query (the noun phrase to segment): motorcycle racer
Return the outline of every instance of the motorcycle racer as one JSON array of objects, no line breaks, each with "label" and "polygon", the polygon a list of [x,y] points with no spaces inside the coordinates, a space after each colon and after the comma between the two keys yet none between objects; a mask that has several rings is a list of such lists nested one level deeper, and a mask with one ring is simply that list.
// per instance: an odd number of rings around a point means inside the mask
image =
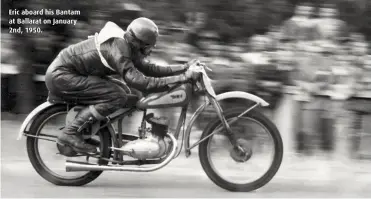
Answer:
[{"label": "motorcycle racer", "polygon": [[[125,104],[127,100],[127,95],[130,91],[130,87],[141,91],[150,92],[154,92],[167,89],[169,84],[185,82],[191,79],[197,79],[199,74],[188,69],[196,60],[180,65],[172,65],[163,67],[149,62],[145,59],[151,52],[155,46],[159,33],[157,25],[151,20],[147,18],[142,17],[136,19],[131,22],[125,31],[112,22],[108,22],[100,32],[89,38],[76,44],[71,45],[61,51],[48,68],[46,75],[46,85],[50,93],[67,100],[74,100],[79,103],[89,105],[78,113],[75,119],[65,127],[63,132],[58,138],[58,143],[72,147],[76,152],[93,153],[97,151],[96,147],[84,142],[81,133],[77,131],[81,127],[88,121],[93,122],[102,120]],[[119,75],[128,87],[126,90],[109,80],[110,75]]]}]

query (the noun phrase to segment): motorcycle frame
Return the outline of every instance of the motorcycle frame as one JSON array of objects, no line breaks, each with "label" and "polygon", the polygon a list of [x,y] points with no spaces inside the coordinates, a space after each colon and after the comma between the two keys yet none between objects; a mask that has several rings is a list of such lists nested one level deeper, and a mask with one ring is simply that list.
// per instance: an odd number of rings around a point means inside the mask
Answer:
[{"label": "motorcycle frame", "polygon": [[[223,129],[226,129],[227,136],[233,145],[236,146],[234,134],[230,131],[229,126],[238,120],[240,117],[260,104],[259,102],[245,110],[245,111],[235,118],[228,122],[224,119],[223,111],[217,99],[206,92],[202,94],[207,97],[204,103],[200,105],[191,117],[190,121],[186,125],[187,108],[188,110],[189,103],[181,107],[181,113],[178,119],[177,125],[172,140],[177,142],[183,125],[183,134],[180,149],[175,153],[174,158],[178,157],[184,145],[186,157],[190,157],[192,149],[216,133]],[[111,140],[113,145],[111,148],[113,152],[113,159],[107,160],[114,164],[118,163],[133,164],[154,164],[161,163],[162,157],[158,160],[151,160],[135,162],[128,161],[124,161],[122,153],[119,149],[124,145],[123,141],[124,135],[127,140],[132,141],[144,136],[146,130],[146,123],[144,118],[146,115],[148,109],[138,109],[136,106],[131,108],[122,108],[107,117],[107,119],[103,125],[102,122],[94,123],[91,130],[92,135],[96,134],[101,129],[107,128],[111,136]],[[218,129],[209,135],[199,140],[190,147],[190,136],[193,125],[198,117],[209,105],[213,105],[218,117],[222,122],[223,126],[218,128]],[[128,116],[137,111],[143,112],[143,116],[141,125],[139,129],[139,136],[128,134],[124,134],[122,124],[123,120]],[[39,136],[35,136],[28,134],[26,130],[23,135],[51,141],[55,141],[46,138],[42,138]],[[66,110],[67,112],[76,105],[66,104]],[[114,128],[112,123],[118,122],[118,133]],[[162,109],[160,108],[152,108],[155,109]]]},{"label": "motorcycle frame", "polygon": [[[191,155],[191,150],[198,145],[214,134],[217,133],[223,129],[225,129],[228,137],[233,145],[236,146],[236,139],[234,135],[231,131],[229,125],[237,121],[240,117],[259,105],[259,103],[257,103],[251,107],[248,108],[242,113],[230,122],[227,122],[223,115],[223,111],[217,100],[207,93],[203,94],[207,97],[206,101],[200,105],[192,116],[187,125],[185,121],[187,114],[189,103],[181,107],[181,113],[178,119],[177,125],[174,134],[175,139],[178,140],[183,124],[186,125],[183,134],[181,142],[182,144],[179,150],[175,156],[176,158],[180,153],[184,145],[186,158]],[[125,109],[121,109],[114,113],[108,116],[108,121],[103,125],[99,129],[107,127],[111,135],[112,139],[113,147],[117,149],[122,147],[124,145],[122,141],[123,135],[127,136],[130,140],[134,140],[142,137],[146,129],[146,123],[144,118],[148,109],[140,110],[136,108],[129,108],[129,110]],[[201,139],[195,143],[190,147],[190,138],[191,130],[194,124],[196,119],[209,105],[212,105],[217,114],[219,119],[222,121],[223,127],[219,128],[215,131],[206,137]],[[123,133],[122,123],[125,118],[126,117],[137,111],[143,111],[143,117],[141,126],[139,129],[139,137]],[[123,161],[121,156],[117,150],[114,150],[114,160]],[[118,122],[118,131],[117,133],[113,127],[113,123]],[[161,109],[160,107],[155,109]]]}]

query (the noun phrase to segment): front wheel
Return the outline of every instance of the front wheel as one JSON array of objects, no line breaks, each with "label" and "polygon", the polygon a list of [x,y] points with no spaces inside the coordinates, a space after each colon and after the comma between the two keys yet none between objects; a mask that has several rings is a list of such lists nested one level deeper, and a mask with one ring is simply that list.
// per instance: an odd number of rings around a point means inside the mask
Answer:
[{"label": "front wheel", "polygon": [[[283,146],[282,139],[278,130],[274,124],[266,117],[262,114],[254,110],[251,110],[234,123],[230,125],[232,131],[237,137],[239,145],[248,153],[243,157],[234,151],[232,145],[226,135],[221,131],[215,134],[214,131],[223,125],[218,117],[210,122],[203,132],[201,139],[206,138],[199,146],[199,156],[201,164],[206,174],[214,183],[220,187],[230,191],[243,192],[247,192],[255,190],[267,184],[274,176],[278,170],[281,164],[283,155]],[[228,122],[240,114],[244,111],[240,109],[232,109],[227,111],[223,114]]]}]

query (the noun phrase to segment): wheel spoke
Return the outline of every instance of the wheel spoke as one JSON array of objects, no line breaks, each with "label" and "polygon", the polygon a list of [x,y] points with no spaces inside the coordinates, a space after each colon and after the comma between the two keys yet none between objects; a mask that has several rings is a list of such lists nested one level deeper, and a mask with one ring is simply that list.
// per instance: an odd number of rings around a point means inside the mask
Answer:
[{"label": "wheel spoke", "polygon": [[26,136],[36,138],[42,140],[51,141],[52,142],[56,142],[56,139],[54,140],[46,138],[41,137],[45,135],[33,136],[35,135],[26,134]]},{"label": "wheel spoke", "polygon": [[40,133],[39,136],[43,136],[47,137],[54,138],[56,139],[57,137],[58,136],[45,134]]}]

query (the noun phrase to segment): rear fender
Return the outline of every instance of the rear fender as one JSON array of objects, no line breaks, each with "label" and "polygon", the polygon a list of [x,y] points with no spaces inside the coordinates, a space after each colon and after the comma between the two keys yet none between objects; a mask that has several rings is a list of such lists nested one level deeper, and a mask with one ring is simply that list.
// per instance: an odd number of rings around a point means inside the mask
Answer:
[{"label": "rear fender", "polygon": [[17,140],[21,140],[23,134],[28,132],[29,128],[30,125],[35,118],[37,116],[42,112],[50,107],[57,105],[61,105],[59,104],[54,104],[47,101],[48,102],[45,102],[36,107],[26,118],[23,122],[20,128],[18,135]]},{"label": "rear fender", "polygon": [[[223,93],[217,95],[215,99],[219,102],[226,99],[230,99],[234,98],[246,100],[251,101],[253,101],[264,107],[269,106],[269,103],[257,96],[252,94],[240,91],[232,91]],[[195,122],[199,116],[205,109],[206,107],[210,105],[209,101],[207,101],[199,107],[192,116],[188,125],[186,129],[184,140],[185,139],[184,143],[185,147],[186,157],[190,156],[191,152],[189,146],[190,148],[190,136],[191,130]]]}]

